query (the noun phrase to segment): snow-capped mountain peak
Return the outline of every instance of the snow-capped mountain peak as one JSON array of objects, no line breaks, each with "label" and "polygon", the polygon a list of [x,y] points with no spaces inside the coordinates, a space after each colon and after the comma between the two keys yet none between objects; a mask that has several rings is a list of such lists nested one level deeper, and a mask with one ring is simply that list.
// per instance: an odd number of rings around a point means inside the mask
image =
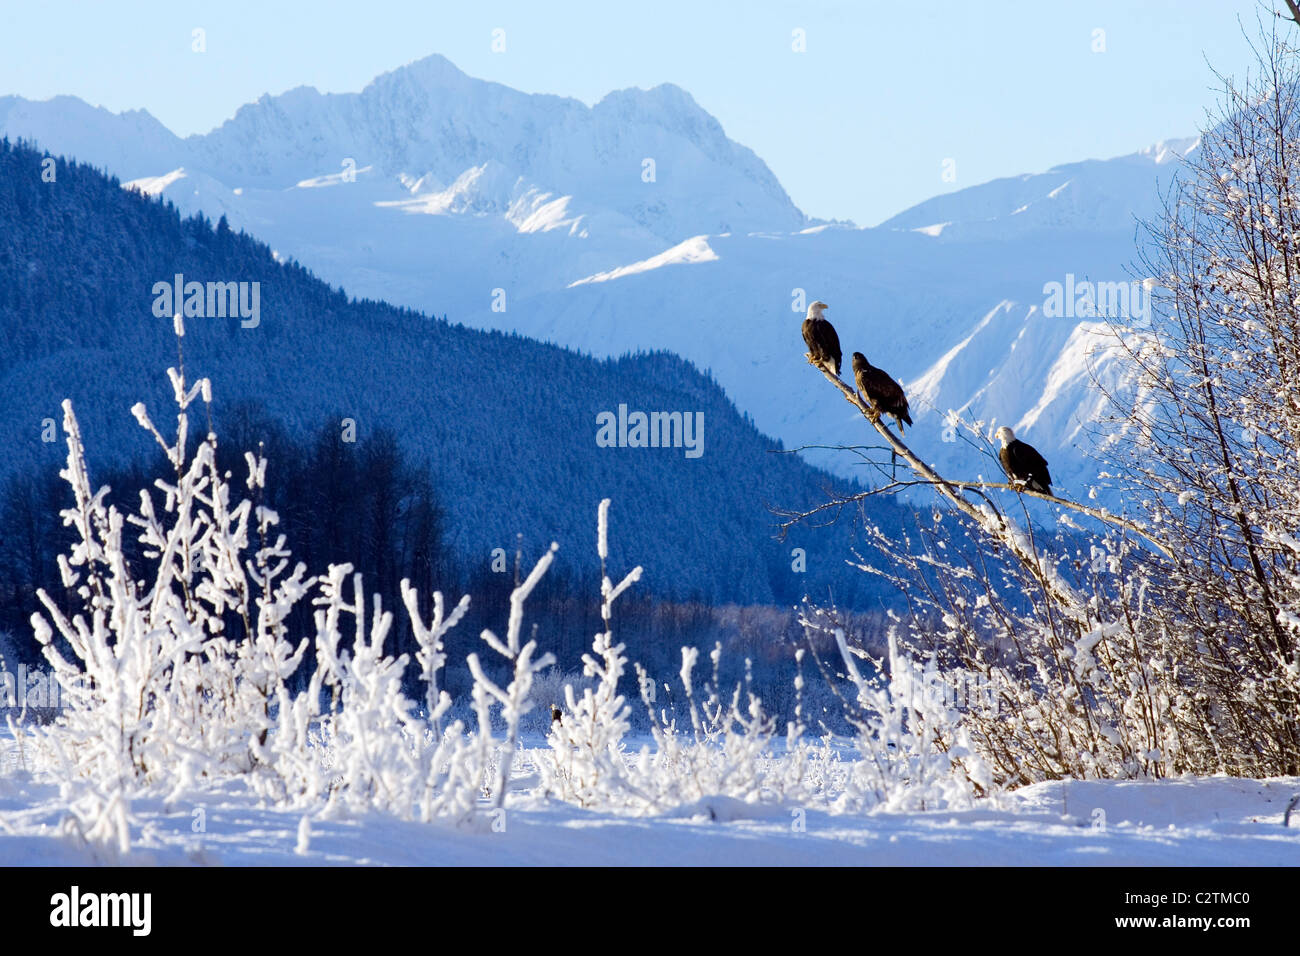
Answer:
[{"label": "snow-capped mountain peak", "polygon": [[[609,229],[612,238],[642,237],[641,255],[690,235],[730,231],[793,230],[809,225],[769,169],[752,151],[728,139],[720,123],[674,83],[612,92],[592,107],[567,97],[526,93],[466,75],[446,58],[434,54],[381,75],[357,93],[323,94],[308,86],[249,102],[214,131],[178,140],[149,117],[156,128],[146,137],[130,127],[143,121],[134,114],[100,114],[89,123],[84,115],[91,109],[73,98],[46,103],[0,102],[0,129],[31,135],[56,153],[76,147],[81,157],[130,180],[157,177],[180,166],[204,172],[230,188],[281,190],[366,168],[389,189],[371,195],[371,202],[394,203],[415,195],[453,190],[466,200],[467,173],[480,197],[490,179],[493,211],[505,216],[513,205],[515,188],[554,200],[564,196],[589,229]],[[447,198],[443,211],[485,212],[484,203]],[[266,225],[263,216],[246,220],[247,226]],[[236,209],[232,224],[244,225]]]},{"label": "snow-capped mountain peak", "polygon": [[1188,156],[1200,143],[1200,136],[1171,139],[1159,141],[1139,151],[1136,155],[1140,157],[1150,157],[1151,161],[1158,165],[1177,162]]},{"label": "snow-capped mountain peak", "polygon": [[99,164],[136,188],[244,229],[353,294],[446,315],[472,326],[513,331],[605,355],[666,347],[707,368],[760,427],[793,445],[844,443],[858,426],[803,367],[799,300],[825,299],[846,350],[862,350],[910,387],[922,453],[959,474],[986,465],[963,458],[964,446],[938,440],[948,408],[1013,425],[1047,455],[1065,487],[1088,470],[1075,448],[1095,410],[1088,394],[1091,315],[1054,313],[1044,305],[1051,283],[1127,282],[1138,219],[1153,217],[1160,190],[1198,140],[1168,139],[1118,159],[1083,161],[976,185],[923,202],[871,230],[810,220],[796,207],[767,166],[682,88],[670,83],[611,92],[590,107],[572,98],[519,91],[469,76],[436,54],[383,74],[356,93],[324,94],[305,86],[247,104],[216,130],[180,141],[143,111],[116,115],[69,97],[39,103],[0,98],[0,132]]}]

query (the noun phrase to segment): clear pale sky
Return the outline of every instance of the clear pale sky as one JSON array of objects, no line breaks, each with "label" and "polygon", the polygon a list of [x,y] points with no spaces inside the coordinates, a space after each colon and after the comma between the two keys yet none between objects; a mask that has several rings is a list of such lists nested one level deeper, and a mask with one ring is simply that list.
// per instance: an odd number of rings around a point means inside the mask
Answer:
[{"label": "clear pale sky", "polygon": [[[1215,97],[1211,67],[1237,73],[1252,62],[1245,36],[1283,0],[1112,0],[1086,3],[1057,0],[834,2],[613,2],[316,2],[51,2],[0,0],[0,93],[39,99],[69,93],[116,111],[143,107],[179,135],[207,131],[230,117],[242,103],[305,84],[330,92],[357,91],[376,75],[431,53],[442,53],[467,73],[528,91],[570,95],[590,105],[612,89],[675,82],[718,118],[729,136],[757,151],[805,213],[871,225],[936,193],[1075,160],[1123,155],[1161,139],[1194,134]],[[206,53],[192,51],[193,29],[205,30]],[[492,30],[505,30],[506,51],[492,52]],[[942,181],[943,160],[955,160],[956,182]],[[794,30],[804,30],[806,53],[792,50]],[[1093,51],[1101,29],[1104,52]]]}]

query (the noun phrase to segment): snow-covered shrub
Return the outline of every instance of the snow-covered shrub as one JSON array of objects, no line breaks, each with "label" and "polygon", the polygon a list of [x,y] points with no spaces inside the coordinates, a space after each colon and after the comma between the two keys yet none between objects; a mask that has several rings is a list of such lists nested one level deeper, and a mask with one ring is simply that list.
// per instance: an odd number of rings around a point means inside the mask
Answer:
[{"label": "snow-covered shrub", "polygon": [[[63,403],[68,462],[61,473],[73,492],[73,505],[62,513],[80,539],[59,563],[65,584],[82,604],[70,615],[43,592],[46,614],[33,616],[34,631],[62,689],[65,710],[53,724],[30,739],[69,796],[71,830],[120,852],[129,845],[130,802],[139,792],[160,788],[174,796],[205,780],[238,775],[276,802],[310,805],[327,797],[338,808],[376,807],[402,816],[463,815],[473,811],[491,742],[439,724],[449,702],[437,686],[444,634],[464,615],[466,598],[444,620],[441,594],[434,594],[435,618],[428,627],[420,621],[416,596],[404,587],[427,691],[424,717],[401,691],[407,658],[388,656],[383,647],[393,619],[376,601],[368,623],[363,582],[345,565],[331,566],[323,578],[309,578],[302,563],[288,572],[290,554],[274,513],[246,498],[237,502],[226,476],[217,471],[215,433],[189,448],[191,406],[212,402],[208,380],[187,383],[183,363],[169,371],[178,410],[175,439],[165,440],[141,404],[131,411],[163,448],[171,475],[154,483],[160,498],[144,491],[136,513],[125,515],[90,485],[80,429],[70,402]],[[294,605],[309,597],[315,605],[313,634],[291,639],[285,624]],[[266,483],[266,461],[249,453],[246,486],[253,496]],[[296,694],[288,686],[310,644],[315,646],[315,668]],[[134,526],[145,549],[138,567],[129,562],[122,536]],[[344,641],[345,620],[352,619],[351,641]],[[260,547],[250,542],[254,522]]]},{"label": "snow-covered shrub", "polygon": [[614,644],[612,630],[612,607],[615,600],[641,577],[642,567],[634,567],[616,587],[606,572],[609,499],[602,499],[598,509],[598,553],[601,564],[601,612],[604,629],[595,635],[591,653],[583,654],[584,676],[595,680],[595,685],[581,688],[581,695],[575,694],[575,684],[566,685],[561,719],[552,725],[549,741],[554,757],[554,785],[562,798],[587,806],[600,802],[621,802],[627,798],[628,783],[626,764],[622,752],[622,741],[629,728],[628,717],[631,710],[617,688],[627,666],[624,644]]},{"label": "snow-covered shrub", "polygon": [[654,750],[644,746],[634,766],[636,784],[658,808],[693,803],[705,798],[719,796],[751,802],[780,801],[791,795],[778,774],[783,765],[770,763],[770,748],[776,736],[775,722],[764,713],[760,699],[738,685],[727,695],[717,682],[721,650],[716,644],[711,654],[714,681],[697,689],[694,676],[699,654],[696,648],[682,648],[682,665],[678,675],[691,727],[679,729],[677,719],[664,708],[657,709],[648,694],[651,682],[643,671],[638,673],[643,702],[650,713]]},{"label": "snow-covered shrub", "polygon": [[[331,706],[319,721],[321,743],[330,751],[335,774],[331,796],[357,809],[375,807],[406,818],[414,815],[419,795],[409,784],[419,773],[426,725],[412,714],[415,704],[402,693],[402,678],[407,662],[406,654],[392,659],[382,649],[392,622],[392,613],[384,612],[376,594],[368,632],[366,625],[366,597],[360,574],[351,575],[351,565],[332,565],[315,602],[325,608],[316,612],[316,652],[322,687],[331,693]],[[341,615],[351,616],[355,627],[350,653],[341,648]],[[352,579],[352,599],[347,601],[342,597],[350,574]]]},{"label": "snow-covered shrub", "polygon": [[944,682],[932,658],[921,667],[900,649],[894,633],[890,636],[885,680],[870,680],[862,676],[841,628],[834,631],[844,663],[857,690],[857,702],[864,714],[858,721],[857,749],[859,753],[842,800],[849,806],[904,811],[966,807],[993,788],[993,776],[987,764],[976,750],[960,713],[943,692]]},{"label": "snow-covered shrub", "polygon": [[1185,683],[1187,644],[1178,634],[1153,627],[1145,549],[1123,528],[1103,537],[1066,539],[1064,530],[1048,541],[1032,530],[1016,532],[1036,556],[1036,568],[987,550],[1000,539],[987,525],[972,527],[958,516],[936,513],[930,522],[918,521],[917,539],[897,543],[878,533],[872,539],[883,559],[857,559],[860,569],[890,577],[907,595],[915,611],[894,636],[910,655],[932,658],[938,670],[935,680],[960,690],[963,725],[1000,786],[1010,786],[1063,777],[1161,776],[1191,769],[1202,749],[1192,741],[1196,715]]},{"label": "snow-covered shrub", "polygon": [[[777,729],[756,695],[737,685],[728,695],[720,687],[721,645],[716,645],[711,655],[713,680],[698,689],[693,674],[699,651],[683,647],[679,677],[683,719],[689,716],[690,728],[679,728],[676,708],[656,704],[658,685],[640,664],[633,664],[653,743],[634,755],[627,753],[625,739],[630,727],[631,709],[618,687],[629,665],[624,645],[613,640],[612,619],[613,602],[641,575],[636,567],[616,586],[606,572],[609,499],[603,500],[599,508],[597,545],[602,569],[602,631],[595,635],[591,652],[584,656],[584,674],[596,682],[577,694],[573,685],[565,687],[565,709],[550,731],[550,760],[545,764],[551,790],[564,799],[586,806],[654,813],[715,798],[753,803],[811,799],[807,783],[817,776],[809,771],[812,749],[802,738],[804,727],[797,721],[790,724],[786,741],[788,753],[778,760],[773,752]],[[747,667],[745,687],[753,683]]]},{"label": "snow-covered shrub", "polygon": [[473,699],[479,722],[479,741],[490,741],[490,704],[493,699],[500,705],[506,724],[506,734],[496,758],[496,775],[491,790],[494,807],[499,808],[503,806],[512,763],[519,740],[520,721],[532,708],[531,692],[534,676],[555,664],[555,657],[548,652],[534,659],[538,644],[533,639],[521,645],[524,603],[552,563],[559,544],[552,543],[551,547],[538,561],[526,579],[515,588],[511,595],[506,639],[503,643],[490,629],[482,630],[481,637],[492,649],[512,663],[512,679],[504,690],[488,678],[476,654],[472,653],[466,659],[474,678]]},{"label": "snow-covered shrub", "polygon": [[[139,512],[128,519],[106,501],[107,489],[91,490],[80,429],[70,402],[62,403],[69,456],[61,474],[72,490],[74,505],[61,513],[65,523],[76,528],[80,541],[59,561],[63,581],[83,603],[83,612],[67,617],[51,597],[39,593],[49,616],[33,615],[36,637],[62,688],[67,710],[41,740],[68,786],[88,790],[72,804],[86,838],[126,850],[129,803],[138,786],[162,780],[183,764],[183,773],[212,772],[220,768],[249,769],[247,738],[265,729],[265,714],[248,708],[238,672],[243,661],[223,635],[225,611],[248,614],[248,585],[237,555],[247,545],[248,502],[230,509],[226,485],[216,473],[212,435],[189,455],[187,409],[200,397],[211,400],[207,381],[187,385],[183,371],[169,370],[179,411],[175,443],[164,442],[140,404],[132,410],[140,424],[158,437],[173,471],[173,481],[159,480],[165,518],[159,516],[149,493],[143,493]],[[129,565],[122,543],[127,523],[136,525],[154,566],[150,581]],[[69,661],[54,641],[55,631],[74,656]]]}]

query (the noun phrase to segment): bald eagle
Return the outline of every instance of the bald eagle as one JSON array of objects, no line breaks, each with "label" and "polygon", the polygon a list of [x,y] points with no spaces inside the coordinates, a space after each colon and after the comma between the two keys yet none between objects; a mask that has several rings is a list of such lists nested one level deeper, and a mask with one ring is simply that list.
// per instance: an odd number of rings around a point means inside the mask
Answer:
[{"label": "bald eagle", "polygon": [[1013,484],[1019,484],[1030,490],[1051,496],[1051,479],[1047,462],[1035,448],[1016,438],[1011,428],[1004,426],[997,430],[996,436],[1001,442],[999,457],[1002,466]]},{"label": "bald eagle", "polygon": [[912,425],[907,399],[901,386],[883,370],[871,365],[862,353],[854,352],[852,358],[856,384],[864,400],[874,408],[877,418],[881,413],[892,415],[898,424],[900,433],[903,433],[903,424]]},{"label": "bald eagle", "polygon": [[832,325],[823,317],[823,312],[828,306],[820,301],[816,301],[809,306],[806,317],[802,325],[802,334],[809,350],[807,356],[812,364],[831,370],[839,378],[842,359],[841,347],[838,336]]}]

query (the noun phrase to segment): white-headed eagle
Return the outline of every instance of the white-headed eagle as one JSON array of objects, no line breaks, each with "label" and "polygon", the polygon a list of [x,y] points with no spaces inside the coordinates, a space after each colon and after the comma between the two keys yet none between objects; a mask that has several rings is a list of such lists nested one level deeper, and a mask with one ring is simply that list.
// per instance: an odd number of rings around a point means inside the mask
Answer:
[{"label": "white-headed eagle", "polygon": [[852,357],[855,380],[862,397],[875,409],[877,417],[882,413],[892,415],[898,424],[900,434],[904,431],[903,424],[912,425],[907,398],[901,385],[883,370],[871,365],[862,353],[854,352]]},{"label": "white-headed eagle", "polygon": [[1016,438],[1011,428],[1004,426],[997,429],[996,436],[1001,443],[999,458],[1003,468],[1013,484],[1019,484],[1030,490],[1051,496],[1051,479],[1046,460],[1035,448]]},{"label": "white-headed eagle", "polygon": [[815,301],[808,308],[807,315],[802,325],[802,334],[809,351],[807,355],[811,363],[831,371],[839,378],[842,359],[841,347],[837,333],[829,321],[824,318],[823,311],[828,307],[824,302]]}]

